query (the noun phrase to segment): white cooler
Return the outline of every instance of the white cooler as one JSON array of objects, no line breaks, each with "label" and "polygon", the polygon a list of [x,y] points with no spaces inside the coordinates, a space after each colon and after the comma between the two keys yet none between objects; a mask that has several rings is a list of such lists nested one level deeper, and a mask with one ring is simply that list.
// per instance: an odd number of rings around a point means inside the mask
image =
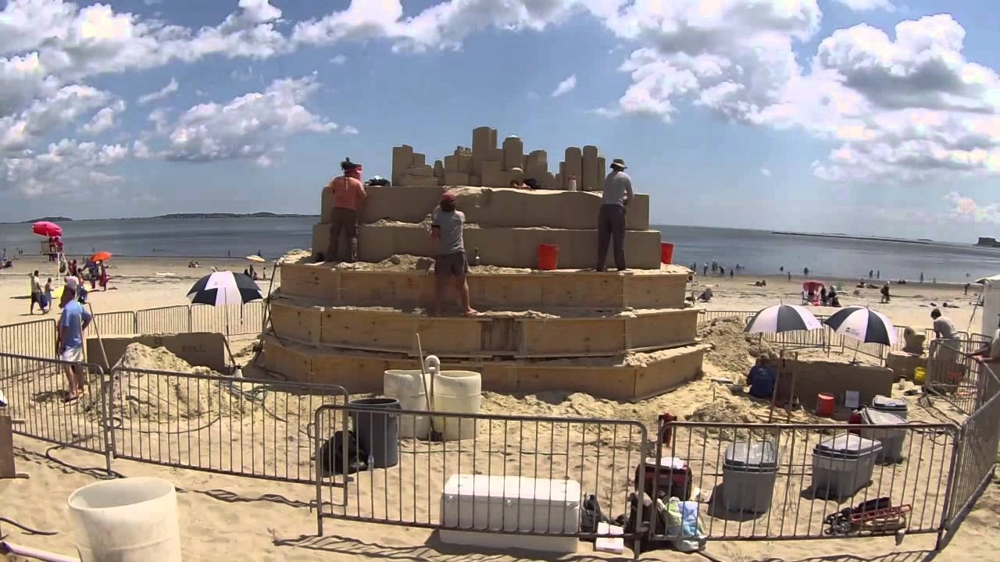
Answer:
[{"label": "white cooler", "polygon": [[509,476],[455,474],[447,480],[442,495],[442,524],[439,534],[443,543],[478,546],[488,548],[507,549],[514,545],[522,549],[562,553],[576,553],[578,544],[577,537],[526,535],[513,536],[489,531],[512,531],[558,534],[579,533],[581,500],[582,494],[580,484],[572,480],[556,480]]}]

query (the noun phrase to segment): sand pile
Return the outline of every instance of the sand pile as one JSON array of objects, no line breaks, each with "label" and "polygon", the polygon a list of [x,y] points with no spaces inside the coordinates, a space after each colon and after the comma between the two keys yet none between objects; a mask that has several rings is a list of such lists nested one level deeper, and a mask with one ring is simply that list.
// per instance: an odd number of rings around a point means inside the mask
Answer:
[{"label": "sand pile", "polygon": [[[114,414],[125,418],[158,421],[193,419],[208,415],[242,415],[250,410],[250,404],[245,405],[242,394],[231,392],[228,384],[202,378],[123,371],[114,391]],[[165,348],[151,348],[139,343],[131,343],[116,366],[126,369],[154,370],[201,375],[219,375],[204,367],[194,367]]]},{"label": "sand pile", "polygon": [[276,260],[276,263],[281,264],[289,263],[290,264],[311,262],[311,253],[309,250],[297,249],[293,249],[284,254],[284,255]]},{"label": "sand pile", "polygon": [[763,352],[774,353],[774,350],[769,343],[761,339],[759,335],[745,333],[742,319],[738,317],[724,317],[715,319],[698,328],[698,336],[703,342],[712,344],[715,348],[707,353],[707,360],[724,371],[739,373],[746,373],[752,364],[752,357],[756,357]]}]

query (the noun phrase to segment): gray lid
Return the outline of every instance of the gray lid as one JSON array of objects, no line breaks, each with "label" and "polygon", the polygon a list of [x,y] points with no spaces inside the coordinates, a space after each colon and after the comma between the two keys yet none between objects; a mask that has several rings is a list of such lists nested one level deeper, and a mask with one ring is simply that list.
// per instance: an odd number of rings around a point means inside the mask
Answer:
[{"label": "gray lid", "polygon": [[882,395],[876,395],[872,400],[871,404],[874,408],[883,409],[898,409],[907,410],[907,404],[905,400],[890,397]]},{"label": "gray lid", "polygon": [[865,423],[873,425],[899,425],[907,423],[905,419],[900,416],[890,412],[882,411],[872,408],[865,408],[860,412]]},{"label": "gray lid", "polygon": [[835,437],[825,440],[817,444],[814,450],[814,454],[821,456],[844,458],[855,458],[876,452],[882,449],[880,441],[863,438],[855,434],[849,433],[845,433]]},{"label": "gray lid", "polygon": [[724,463],[727,467],[739,469],[776,469],[778,462],[778,454],[773,442],[753,442],[739,441],[729,445],[726,450]]}]

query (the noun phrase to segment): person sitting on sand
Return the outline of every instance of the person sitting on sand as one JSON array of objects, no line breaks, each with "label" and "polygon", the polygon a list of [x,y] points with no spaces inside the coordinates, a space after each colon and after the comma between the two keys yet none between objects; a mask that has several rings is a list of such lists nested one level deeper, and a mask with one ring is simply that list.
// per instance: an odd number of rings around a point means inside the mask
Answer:
[{"label": "person sitting on sand", "polygon": [[836,287],[831,285],[830,289],[827,295],[828,306],[833,307],[839,308],[841,306],[837,292]]},{"label": "person sitting on sand", "polygon": [[747,377],[747,384],[749,387],[749,394],[755,398],[768,399],[772,398],[777,377],[777,372],[774,367],[770,364],[770,359],[767,354],[763,353],[758,357],[755,366],[751,368]]},{"label": "person sitting on sand", "polygon": [[434,316],[440,314],[440,304],[450,281],[459,293],[463,315],[473,316],[479,313],[470,306],[469,290],[466,276],[469,270],[469,265],[464,246],[463,230],[466,216],[456,208],[457,199],[454,193],[446,192],[442,196],[439,206],[433,213],[430,237],[437,242],[438,252],[435,262],[435,287],[433,304],[429,315]]},{"label": "person sitting on sand", "polygon": [[62,310],[58,324],[58,330],[57,349],[60,360],[66,362],[64,368],[68,383],[68,391],[65,401],[69,402],[78,398],[79,394],[84,388],[84,378],[83,369],[78,365],[84,361],[83,344],[84,333],[92,320],[91,314],[76,299],[76,291],[68,285],[63,290],[61,302]]},{"label": "person sitting on sand", "polygon": [[710,302],[713,296],[713,292],[711,288],[712,287],[708,287],[703,290],[703,292],[699,295],[698,300],[702,302]]},{"label": "person sitting on sand", "polygon": [[824,287],[821,287],[820,292],[820,302],[822,306],[827,306],[828,302],[828,295],[827,290],[824,285]]}]

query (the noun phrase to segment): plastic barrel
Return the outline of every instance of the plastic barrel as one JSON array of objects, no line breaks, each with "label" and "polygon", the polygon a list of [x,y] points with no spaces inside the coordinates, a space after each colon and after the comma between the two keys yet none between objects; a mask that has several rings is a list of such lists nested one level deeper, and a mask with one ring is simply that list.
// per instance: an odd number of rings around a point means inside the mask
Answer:
[{"label": "plastic barrel", "polygon": [[822,417],[831,417],[835,410],[835,400],[833,395],[823,393],[817,394],[816,411],[816,415]]},{"label": "plastic barrel", "polygon": [[[383,384],[383,395],[389,398],[394,398],[399,401],[401,409],[415,411],[426,411],[428,402],[424,380],[421,370],[385,370]],[[399,424],[399,437],[425,439],[430,435],[431,424],[429,416],[409,415],[402,415]]]},{"label": "plastic barrel", "polygon": [[558,245],[550,244],[540,244],[538,247],[538,269],[543,270],[557,270],[559,249]]},{"label": "plastic barrel", "polygon": [[154,560],[161,562],[181,562],[181,545],[174,485],[167,480],[149,477],[137,477],[94,483],[78,489],[67,500],[69,512],[75,531],[77,549],[82,562],[144,562]]},{"label": "plastic barrel", "polygon": [[446,370],[434,376],[433,401],[435,413],[444,415],[436,415],[433,420],[433,427],[442,434],[444,441],[450,441],[475,438],[476,434],[476,419],[448,417],[446,413],[463,414],[480,414],[482,397],[482,383],[480,374],[472,371]]},{"label": "plastic barrel", "polygon": [[674,249],[674,245],[671,243],[661,243],[661,263],[666,264],[672,264],[673,255]]},{"label": "plastic barrel", "polygon": [[919,385],[923,385],[926,381],[926,368],[922,367],[916,367],[914,370],[914,382]]},{"label": "plastic barrel", "polygon": [[350,401],[352,423],[360,444],[369,454],[372,461],[371,466],[375,468],[385,468],[396,466],[399,461],[399,414],[392,411],[401,409],[399,400],[393,398],[370,398]]}]

